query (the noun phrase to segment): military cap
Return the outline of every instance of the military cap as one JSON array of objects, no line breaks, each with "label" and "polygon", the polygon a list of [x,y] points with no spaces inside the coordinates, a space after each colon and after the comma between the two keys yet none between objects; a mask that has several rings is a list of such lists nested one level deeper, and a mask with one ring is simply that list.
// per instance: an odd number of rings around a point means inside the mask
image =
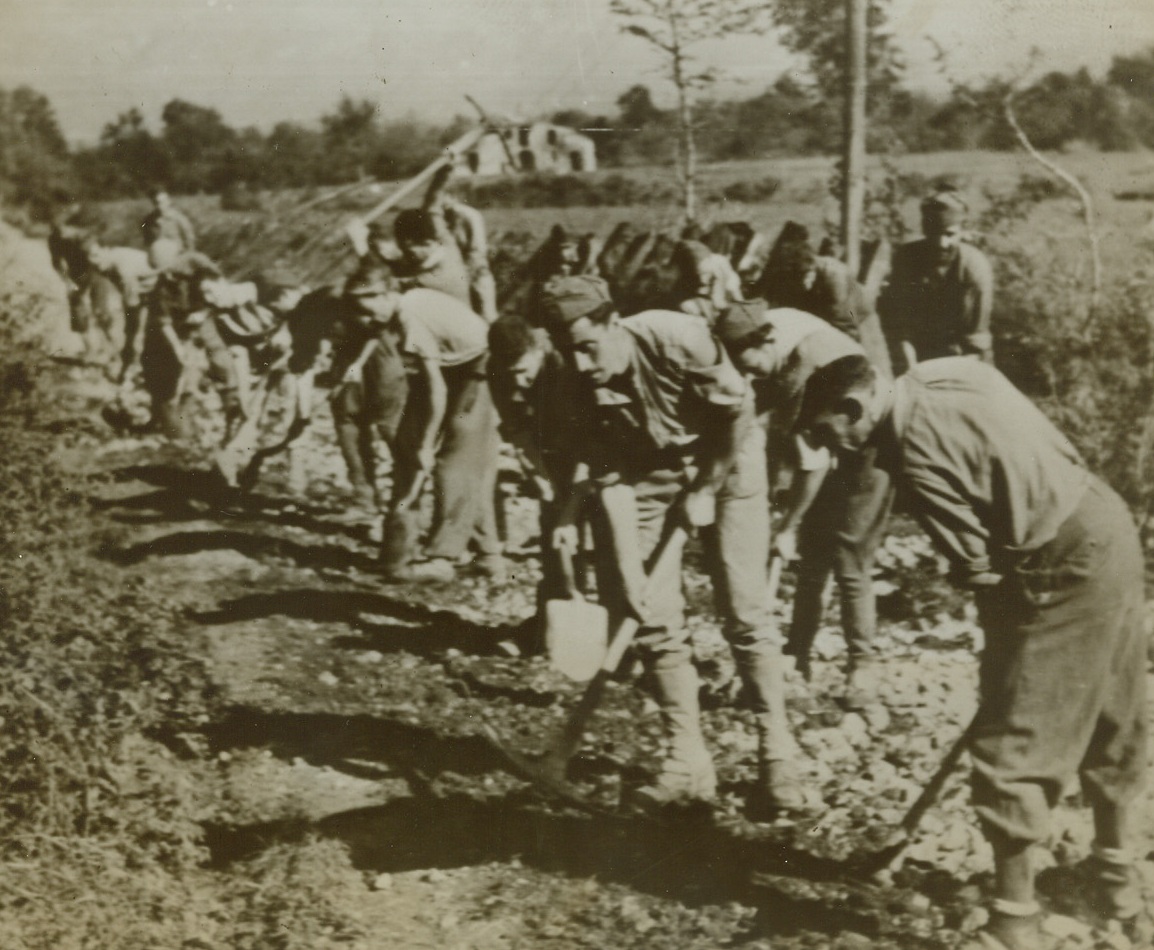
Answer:
[{"label": "military cap", "polygon": [[772,322],[767,318],[768,305],[764,300],[756,299],[747,301],[737,301],[719,315],[713,327],[714,335],[729,349],[739,349],[748,344],[753,337],[761,333]]},{"label": "military cap", "polygon": [[541,310],[546,326],[552,328],[564,327],[584,317],[590,317],[614,306],[608,285],[603,279],[592,275],[574,275],[554,278],[545,285],[540,298]]}]

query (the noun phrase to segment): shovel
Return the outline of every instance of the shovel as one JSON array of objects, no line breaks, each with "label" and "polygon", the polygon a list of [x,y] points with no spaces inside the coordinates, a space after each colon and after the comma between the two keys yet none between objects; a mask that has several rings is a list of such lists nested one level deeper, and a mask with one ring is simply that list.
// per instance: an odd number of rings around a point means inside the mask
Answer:
[{"label": "shovel", "polygon": [[852,874],[868,876],[889,866],[905,849],[925,814],[936,802],[946,782],[954,772],[967,748],[977,721],[976,716],[943,758],[937,770],[896,828],[889,833],[880,847],[870,851],[850,856],[845,863]]},{"label": "shovel", "polygon": [[[494,729],[487,723],[481,722],[484,732],[519,775],[527,780],[578,806],[588,808],[592,806],[573,791],[565,779],[569,761],[580,746],[587,722],[600,703],[607,683],[615,672],[624,654],[640,626],[640,621],[635,617],[626,617],[618,626],[599,666],[548,752],[542,758],[532,758],[506,747]],[[641,608],[650,594],[649,588],[653,578],[659,577],[679,559],[688,536],[686,529],[679,525],[670,531],[651,558]]]},{"label": "shovel", "polygon": [[548,600],[545,605],[545,622],[544,639],[546,651],[551,666],[575,682],[587,682],[595,676],[605,657],[609,643],[609,612],[600,605],[585,600],[577,587],[572,554],[568,549],[562,548],[557,551],[569,597]]}]

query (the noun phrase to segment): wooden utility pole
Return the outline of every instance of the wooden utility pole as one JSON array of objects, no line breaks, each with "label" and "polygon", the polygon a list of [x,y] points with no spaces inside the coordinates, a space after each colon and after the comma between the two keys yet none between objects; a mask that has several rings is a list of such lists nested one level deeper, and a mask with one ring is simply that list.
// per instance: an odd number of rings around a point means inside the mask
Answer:
[{"label": "wooden utility pole", "polygon": [[841,239],[849,272],[857,277],[860,267],[860,250],[865,184],[866,93],[866,49],[868,0],[845,0],[847,49],[844,114],[844,168],[841,216]]}]

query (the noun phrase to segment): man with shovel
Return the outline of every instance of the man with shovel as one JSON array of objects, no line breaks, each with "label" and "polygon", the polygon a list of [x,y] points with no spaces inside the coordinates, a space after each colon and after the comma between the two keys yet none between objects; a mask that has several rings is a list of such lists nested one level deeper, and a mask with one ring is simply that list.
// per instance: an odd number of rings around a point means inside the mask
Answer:
[{"label": "man with shovel", "polygon": [[1144,905],[1131,853],[1135,802],[1144,784],[1146,761],[1146,639],[1143,628],[1143,560],[1137,532],[1122,500],[1087,470],[1068,440],[997,370],[969,357],[942,358],[921,363],[892,383],[881,378],[862,357],[849,356],[821,368],[807,383],[798,427],[813,441],[845,456],[873,449],[876,464],[890,471],[906,504],[950,562],[953,582],[974,592],[986,638],[980,673],[980,707],[968,734],[973,767],[973,800],[984,833],[993,848],[996,877],[991,917],[974,948],[1025,950],[1043,946],[1030,848],[1048,837],[1050,810],[1075,774],[1093,811],[1095,839],[1089,865],[1098,912],[1122,920],[1136,918]]},{"label": "man with shovel", "polygon": [[[492,579],[503,580],[505,570],[493,501],[499,444],[496,413],[486,380],[488,328],[481,317],[460,301],[436,290],[417,288],[401,293],[389,277],[380,271],[351,280],[345,292],[388,337],[388,341],[370,340],[347,372],[355,377],[384,342],[393,342],[409,375],[408,394],[394,441],[393,493],[382,553],[385,571],[394,580],[408,582],[448,582],[455,578],[457,565],[472,539],[479,549],[478,568]],[[426,476],[433,478],[436,504],[430,536],[422,558],[416,558],[415,506]]]},{"label": "man with shovel", "polygon": [[658,576],[645,577],[645,565],[673,529],[680,526],[709,527],[715,563],[714,583],[727,637],[752,700],[759,742],[759,780],[749,804],[752,817],[807,809],[810,804],[796,767],[799,754],[786,718],[782,661],[772,625],[767,590],[769,528],[763,431],[752,424],[752,393],[700,317],[672,311],[649,311],[622,319],[602,279],[584,275],[558,278],[544,288],[541,303],[549,332],[580,378],[579,400],[590,430],[579,450],[600,493],[592,516],[598,536],[599,577],[607,578],[601,599],[618,617],[635,616],[642,622],[636,643],[651,678],[665,727],[667,750],[657,779],[638,793],[641,803],[654,806],[712,799],[717,778],[701,731],[698,680],[685,623],[680,558],[659,558]]},{"label": "man with shovel", "polygon": [[[824,613],[824,592],[831,572],[835,577],[840,594],[841,620],[847,643],[848,662],[845,704],[854,709],[876,700],[881,670],[875,645],[876,609],[871,577],[874,557],[888,520],[893,497],[888,476],[874,468],[868,455],[845,460],[833,467],[827,450],[814,450],[796,439],[796,470],[773,546],[785,560],[798,561],[796,590],[786,652],[795,657],[798,671],[808,680],[811,668],[810,653]],[[780,437],[783,449],[790,447],[790,434],[808,377],[819,368],[847,355],[865,357],[861,344],[814,314],[790,308],[769,308],[761,299],[735,304],[720,317],[713,329],[736,365],[750,376],[760,422]]]}]

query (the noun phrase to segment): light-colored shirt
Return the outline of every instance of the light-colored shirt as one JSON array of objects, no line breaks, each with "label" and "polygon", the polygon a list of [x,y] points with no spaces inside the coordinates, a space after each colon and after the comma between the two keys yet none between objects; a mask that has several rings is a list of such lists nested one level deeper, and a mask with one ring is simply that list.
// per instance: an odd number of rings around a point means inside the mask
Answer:
[{"label": "light-colored shirt", "polygon": [[656,453],[690,453],[699,437],[714,427],[738,416],[752,402],[749,387],[701,318],[676,311],[646,311],[621,320],[631,344],[629,370],[607,385],[592,389],[593,441],[599,444],[596,458],[589,458],[595,469],[628,467],[630,459],[642,465]]},{"label": "light-colored shirt", "polygon": [[158,274],[152,267],[146,252],[135,248],[125,247],[99,247],[92,253],[92,264],[115,284],[123,299],[125,306],[134,307],[141,305],[142,296],[153,290],[156,286]]},{"label": "light-colored shirt", "polygon": [[892,414],[878,429],[879,456],[893,471],[900,495],[961,578],[991,571],[1000,573],[1019,557],[1051,541],[1081,501],[1089,475],[1077,451],[1035,405],[994,368],[973,359],[953,357],[918,364],[895,382]]},{"label": "light-colored shirt", "polygon": [[185,214],[175,207],[171,207],[165,210],[154,209],[146,216],[141,225],[146,246],[162,239],[177,241],[183,250],[194,250],[196,242],[195,231],[191,222]]},{"label": "light-colored shirt", "polygon": [[806,383],[814,371],[845,356],[865,356],[864,350],[858,342],[814,314],[791,308],[771,308],[765,312],[771,329],[758,347],[772,355],[773,365],[768,375],[754,380],[753,384],[760,410],[771,409],[779,423],[787,430],[793,424]]},{"label": "light-colored shirt", "polygon": [[436,290],[417,288],[403,293],[397,319],[402,329],[401,352],[423,360],[431,360],[443,367],[453,367],[472,361],[488,351],[488,325],[477,313],[454,297]]}]

